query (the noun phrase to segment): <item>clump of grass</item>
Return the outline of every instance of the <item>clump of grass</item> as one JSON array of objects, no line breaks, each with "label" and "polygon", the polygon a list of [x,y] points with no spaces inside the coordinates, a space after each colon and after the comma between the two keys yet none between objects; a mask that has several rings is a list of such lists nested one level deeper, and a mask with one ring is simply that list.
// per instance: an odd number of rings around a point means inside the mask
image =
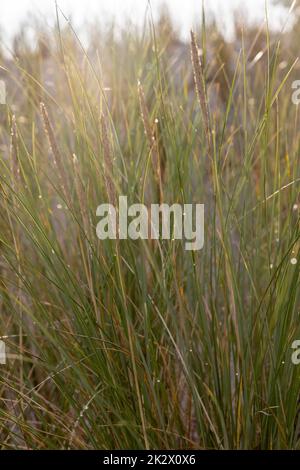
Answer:
[{"label": "clump of grass", "polygon": [[[14,43],[15,59],[1,56],[1,71],[8,84],[8,106],[1,108],[0,239],[1,254],[0,267],[0,337],[4,337],[9,355],[7,366],[0,366],[0,435],[2,448],[35,449],[197,448],[202,449],[299,449],[299,370],[291,361],[291,343],[299,337],[299,129],[298,108],[291,104],[291,80],[296,79],[299,67],[286,45],[296,38],[298,29],[278,35],[262,28],[238,29],[234,43],[229,44],[213,26],[200,27],[201,54],[193,32],[190,45],[181,41],[166,17],[143,34],[129,27],[120,41],[113,28],[105,32],[94,27],[86,53],[73,31],[59,27],[51,34],[38,29],[39,47],[33,50],[22,35]],[[96,234],[96,207],[104,201],[114,202],[120,194],[126,194],[129,202],[156,202],[205,203],[205,248],[200,252],[186,252],[180,241],[98,240]]]}]

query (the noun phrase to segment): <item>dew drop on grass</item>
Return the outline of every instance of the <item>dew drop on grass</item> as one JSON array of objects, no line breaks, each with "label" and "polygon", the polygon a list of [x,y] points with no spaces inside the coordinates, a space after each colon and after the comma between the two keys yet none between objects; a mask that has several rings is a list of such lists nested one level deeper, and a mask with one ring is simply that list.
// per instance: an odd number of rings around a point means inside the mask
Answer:
[{"label": "dew drop on grass", "polygon": [[292,265],[296,265],[297,263],[297,258],[292,258],[290,261]]},{"label": "dew drop on grass", "polygon": [[57,204],[56,208],[57,206],[57,209],[61,210],[63,207],[61,204]]}]

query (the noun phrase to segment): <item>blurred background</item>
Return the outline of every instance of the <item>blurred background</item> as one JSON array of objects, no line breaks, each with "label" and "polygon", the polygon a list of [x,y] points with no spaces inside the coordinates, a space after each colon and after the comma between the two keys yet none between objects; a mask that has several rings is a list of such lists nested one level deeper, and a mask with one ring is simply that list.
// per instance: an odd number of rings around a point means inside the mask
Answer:
[{"label": "blurred background", "polygon": [[[147,11],[151,8],[154,18],[158,16],[163,6],[168,8],[171,18],[185,37],[192,25],[199,24],[202,7],[202,0],[110,0],[109,2],[101,0],[59,0],[58,5],[65,14],[70,17],[77,27],[87,22],[98,20],[103,24],[113,17],[116,23],[122,23],[129,19],[134,23],[142,26]],[[233,28],[233,15],[238,14],[247,18],[248,22],[264,21],[266,14],[266,6],[268,10],[269,20],[273,28],[280,29],[286,20],[287,8],[292,4],[292,0],[245,0],[203,0],[206,14],[216,19],[218,26],[224,29],[228,35],[232,34]],[[20,25],[27,21],[33,16],[37,18],[41,17],[51,25],[55,19],[55,0],[12,0],[8,2],[1,2],[0,28],[5,39],[11,38],[18,29]]]}]

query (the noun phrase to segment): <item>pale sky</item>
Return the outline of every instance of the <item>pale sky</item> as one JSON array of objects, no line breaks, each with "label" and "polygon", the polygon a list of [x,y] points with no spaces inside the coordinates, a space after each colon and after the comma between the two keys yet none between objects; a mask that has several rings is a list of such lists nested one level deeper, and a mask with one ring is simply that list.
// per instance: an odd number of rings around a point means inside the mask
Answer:
[{"label": "pale sky", "polygon": [[[93,19],[96,17],[103,21],[113,15],[118,22],[122,22],[125,17],[128,17],[137,23],[142,23],[148,4],[148,0],[58,0],[58,3],[63,11],[68,15],[71,13],[74,24],[78,26],[86,19]],[[5,33],[6,37],[11,36],[17,28],[19,23],[28,16],[28,12],[33,12],[44,17],[48,17],[48,21],[51,24],[50,18],[53,18],[54,12],[54,0],[2,0],[0,8],[0,27]],[[231,14],[234,9],[242,8],[248,20],[256,20],[263,21],[265,17],[265,0],[204,0],[207,11],[213,12],[216,16],[219,22],[225,24],[227,29],[230,29],[230,22]],[[160,5],[163,3],[167,4],[175,21],[181,28],[183,34],[200,21],[200,16],[202,0],[151,0],[151,3],[154,15],[158,10]],[[286,16],[280,7],[271,6],[272,0],[267,0],[269,6],[269,15],[270,23],[278,27]]]}]

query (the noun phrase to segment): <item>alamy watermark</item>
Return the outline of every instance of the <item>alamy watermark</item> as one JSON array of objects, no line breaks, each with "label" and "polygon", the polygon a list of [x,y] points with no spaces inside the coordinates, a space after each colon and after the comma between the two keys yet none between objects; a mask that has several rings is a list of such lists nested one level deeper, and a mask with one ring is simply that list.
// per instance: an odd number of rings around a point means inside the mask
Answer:
[{"label": "alamy watermark", "polygon": [[0,105],[2,104],[6,104],[6,85],[4,81],[2,80],[0,80]]},{"label": "alamy watermark", "polygon": [[292,84],[292,89],[296,90],[292,93],[292,100],[293,104],[298,105],[300,104],[300,80],[294,80]]},{"label": "alamy watermark", "polygon": [[165,240],[185,240],[185,250],[192,251],[202,250],[204,243],[204,204],[175,204],[171,205],[165,204],[152,204],[149,210],[145,204],[135,204],[128,206],[127,196],[120,196],[118,209],[111,204],[103,204],[97,207],[96,215],[102,218],[97,225],[96,231],[97,235],[100,240],[111,239],[129,239],[136,240],[140,239]]},{"label": "alamy watermark", "polygon": [[6,363],[6,348],[5,344],[1,339],[0,342],[0,365],[5,365]]},{"label": "alamy watermark", "polygon": [[299,365],[300,363],[300,340],[295,340],[292,344],[292,349],[294,349],[291,360],[294,365]]}]

